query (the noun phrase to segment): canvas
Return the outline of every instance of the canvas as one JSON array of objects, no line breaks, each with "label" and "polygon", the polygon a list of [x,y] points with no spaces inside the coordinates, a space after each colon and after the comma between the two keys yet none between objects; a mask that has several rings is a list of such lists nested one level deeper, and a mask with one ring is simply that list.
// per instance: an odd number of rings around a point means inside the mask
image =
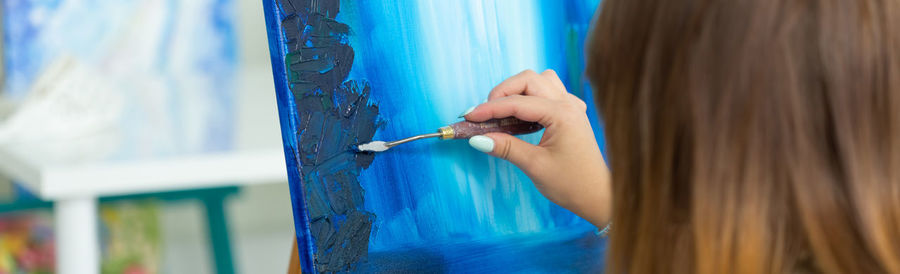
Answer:
[{"label": "canvas", "polygon": [[[525,69],[555,69],[571,92],[586,101],[601,148],[603,141],[591,94],[583,75],[583,43],[598,1],[580,0],[550,1],[505,1],[499,0],[429,1],[263,0],[299,249],[301,265],[304,272],[385,271],[449,272],[544,271],[596,272],[602,270],[605,241],[591,224],[546,200],[516,166],[471,149],[464,140],[426,140],[405,144],[379,154],[354,152],[353,146],[373,140],[393,140],[434,131],[439,127],[458,121],[458,113],[485,100],[493,85]],[[540,132],[520,137],[535,144],[540,138]]]}]

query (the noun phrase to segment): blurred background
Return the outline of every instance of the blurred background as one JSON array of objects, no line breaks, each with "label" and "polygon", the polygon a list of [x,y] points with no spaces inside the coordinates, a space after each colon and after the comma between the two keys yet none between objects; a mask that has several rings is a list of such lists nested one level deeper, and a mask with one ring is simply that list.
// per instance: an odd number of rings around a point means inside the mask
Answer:
[{"label": "blurred background", "polygon": [[[139,0],[4,0],[0,10],[2,38],[0,68],[0,268],[0,273],[58,273],[58,234],[68,231],[68,227],[57,224],[61,201],[74,200],[96,204],[96,218],[101,273],[283,273],[287,268],[293,237],[290,196],[284,173],[283,159],[261,0],[201,0],[179,1]],[[193,169],[198,174],[212,174],[200,184],[190,184],[195,172],[165,171],[164,164],[194,157],[239,159],[248,153],[282,161],[280,166],[257,161],[256,174],[274,174],[270,176],[238,176],[240,169],[215,178],[216,170]],[[117,182],[100,170],[142,178]],[[93,179],[112,183],[92,184]],[[89,217],[76,222],[95,222]],[[66,183],[66,178],[82,178]]]}]

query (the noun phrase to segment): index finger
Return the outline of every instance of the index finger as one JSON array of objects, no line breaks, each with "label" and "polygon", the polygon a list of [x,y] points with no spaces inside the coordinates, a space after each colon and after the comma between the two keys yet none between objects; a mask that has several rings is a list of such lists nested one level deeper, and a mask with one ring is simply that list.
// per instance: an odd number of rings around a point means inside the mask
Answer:
[{"label": "index finger", "polygon": [[532,122],[536,122],[546,127],[549,127],[558,111],[555,107],[555,103],[552,100],[535,96],[512,95],[487,102],[478,106],[471,112],[465,116],[467,120],[474,122],[480,122],[496,118],[501,118],[514,117],[524,121]]},{"label": "index finger", "polygon": [[489,95],[489,100],[493,100],[499,98],[514,95],[530,95],[548,98],[557,98],[559,92],[554,90],[559,88],[557,87],[542,75],[537,73],[532,70],[526,70],[505,80],[492,89]]}]

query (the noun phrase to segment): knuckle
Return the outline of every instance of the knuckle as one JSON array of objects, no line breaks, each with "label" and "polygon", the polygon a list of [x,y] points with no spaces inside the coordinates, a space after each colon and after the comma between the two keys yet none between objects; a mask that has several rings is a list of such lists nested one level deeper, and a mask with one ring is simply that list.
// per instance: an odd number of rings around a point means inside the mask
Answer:
[{"label": "knuckle", "polygon": [[577,108],[582,112],[586,111],[587,110],[587,106],[585,102],[579,99],[576,104]]},{"label": "knuckle", "polygon": [[511,146],[511,142],[507,141],[503,141],[498,148],[499,149],[498,154],[499,157],[505,160],[510,160],[510,156],[512,152]]},{"label": "knuckle", "polygon": [[541,80],[542,79],[535,77],[531,77],[533,78],[528,78],[526,81],[526,88],[532,88],[540,86],[538,85]]},{"label": "knuckle", "polygon": [[520,74],[524,76],[533,76],[538,74],[534,71],[535,70],[530,69],[523,70]]},{"label": "knuckle", "polygon": [[574,95],[570,94],[568,96],[572,105],[578,110],[583,112],[587,110],[587,106],[585,102],[581,99]]},{"label": "knuckle", "polygon": [[558,74],[552,69],[546,69],[541,73],[547,76],[555,76]]}]

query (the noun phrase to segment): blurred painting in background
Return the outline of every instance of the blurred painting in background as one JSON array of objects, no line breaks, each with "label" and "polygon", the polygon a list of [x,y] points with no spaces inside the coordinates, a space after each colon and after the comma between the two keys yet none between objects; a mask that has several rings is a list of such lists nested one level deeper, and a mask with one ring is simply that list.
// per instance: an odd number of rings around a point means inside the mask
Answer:
[{"label": "blurred painting in background", "polygon": [[0,127],[0,145],[11,143],[42,143],[33,150],[67,161],[167,156],[175,154],[216,151],[232,146],[234,82],[238,59],[232,0],[155,1],[149,0],[3,0],[3,47],[5,79],[2,97],[18,108]]},{"label": "blurred painting in background", "polygon": [[0,217],[0,273],[54,273],[55,267],[55,248],[50,212],[43,210],[11,214]]},{"label": "blurred painting in background", "polygon": [[[161,258],[161,226],[159,222],[159,201],[143,200],[138,202],[116,202],[101,206],[101,224],[103,243],[103,252],[102,273],[159,273]],[[53,232],[52,214],[49,209],[37,209],[0,215],[0,273],[55,273],[55,244]]]},{"label": "blurred painting in background", "polygon": [[[234,115],[235,74],[239,65],[233,0],[158,1],[154,0],[3,0],[0,4],[0,32],[2,36],[0,74],[0,146],[20,149],[38,157],[69,163],[124,160],[226,150],[232,146]],[[101,210],[104,273],[157,273],[160,261],[160,243],[159,204],[152,201],[104,203]],[[52,273],[54,269],[52,223],[49,210],[31,210],[0,214],[0,273]],[[2,200],[6,210],[20,202],[33,202],[34,198],[19,187],[16,191],[3,191]]]},{"label": "blurred painting in background", "polygon": [[[589,223],[545,199],[522,172],[510,164],[471,149],[465,141],[417,141],[377,154],[353,152],[354,145],[374,140],[390,141],[433,131],[439,127],[458,121],[460,112],[483,101],[493,86],[524,69],[555,69],[571,92],[589,104],[590,117],[595,118],[590,89],[583,77],[584,60],[583,46],[592,15],[599,3],[595,0],[533,1],[478,0],[456,1],[398,1],[264,0],[271,57],[292,196],[300,260],[304,272],[378,271],[425,272],[554,272],[558,271],[599,272],[603,267],[604,241]],[[597,120],[593,122],[601,148],[604,140]],[[522,137],[536,144],[540,133]]]}]

